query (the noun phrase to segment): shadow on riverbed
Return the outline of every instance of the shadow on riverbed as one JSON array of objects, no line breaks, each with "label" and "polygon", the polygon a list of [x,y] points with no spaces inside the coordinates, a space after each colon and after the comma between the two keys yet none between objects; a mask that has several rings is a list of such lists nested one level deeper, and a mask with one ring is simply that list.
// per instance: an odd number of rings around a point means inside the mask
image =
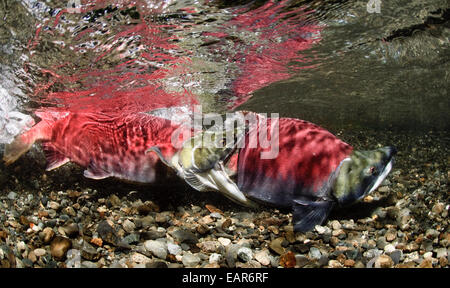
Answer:
[{"label": "shadow on riverbed", "polygon": [[333,209],[328,218],[328,220],[348,220],[353,219],[355,220],[370,217],[376,209],[384,207],[390,206],[392,201],[388,197],[384,197],[377,201],[367,202],[358,202],[353,205],[346,207],[337,207]]}]

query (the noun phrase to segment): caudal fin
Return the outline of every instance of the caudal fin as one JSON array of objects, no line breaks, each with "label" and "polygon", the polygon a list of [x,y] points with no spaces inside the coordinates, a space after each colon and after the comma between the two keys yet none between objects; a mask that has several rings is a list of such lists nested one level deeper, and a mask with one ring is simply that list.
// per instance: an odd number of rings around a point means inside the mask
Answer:
[{"label": "caudal fin", "polygon": [[31,147],[33,145],[34,141],[28,141],[27,136],[26,138],[24,134],[17,136],[13,142],[9,144],[6,144],[3,159],[5,161],[5,165],[9,165],[15,162],[20,156],[28,151]]},{"label": "caudal fin", "polygon": [[41,140],[49,140],[51,136],[51,126],[48,121],[41,121],[30,129],[30,130],[22,134],[17,136],[13,142],[5,145],[5,150],[3,158],[5,165],[9,165],[15,162],[18,158],[29,150],[36,141]]}]

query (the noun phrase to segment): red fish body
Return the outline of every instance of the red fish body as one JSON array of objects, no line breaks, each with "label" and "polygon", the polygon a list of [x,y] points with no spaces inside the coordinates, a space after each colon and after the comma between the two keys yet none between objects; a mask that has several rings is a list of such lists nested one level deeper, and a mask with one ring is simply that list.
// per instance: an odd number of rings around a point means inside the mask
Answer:
[{"label": "red fish body", "polygon": [[17,137],[15,141],[6,148],[4,160],[8,163],[13,162],[35,142],[39,140],[43,142],[43,148],[48,160],[47,170],[51,170],[71,161],[87,168],[83,174],[89,178],[98,179],[114,177],[136,182],[149,183],[155,181],[156,167],[159,158],[152,153],[144,153],[148,148],[156,145],[161,148],[162,153],[169,157],[175,153],[175,149],[171,143],[172,134],[180,125],[169,120],[143,113],[138,113],[120,117],[114,117],[99,113],[59,113],[53,114],[48,113],[36,114],[43,119],[29,131]]},{"label": "red fish body", "polygon": [[[310,122],[292,118],[264,119],[268,124],[263,126],[259,125],[250,130],[247,135],[245,146],[237,151],[237,164],[235,168],[237,175],[237,184],[241,191],[250,197],[274,205],[288,207],[292,206],[292,200],[299,197],[314,198],[324,197],[324,193],[328,190],[329,178],[343,160],[350,155],[353,149],[350,145],[342,141],[328,131]],[[271,133],[272,125],[279,125],[278,139],[272,142],[279,146],[276,157],[262,160],[261,153],[268,153],[273,147],[263,148],[260,144],[253,148],[249,143],[259,141],[258,136],[262,129],[267,129],[267,136]]]},{"label": "red fish body", "polygon": [[[364,151],[357,151],[328,131],[307,121],[289,118],[268,118],[252,112],[244,112],[239,117],[238,112],[231,117],[232,121],[241,117],[237,129],[233,124],[228,132],[235,131],[234,144],[229,146],[227,134],[222,131],[205,131],[186,141],[183,148],[169,161],[165,160],[186,182],[199,191],[219,191],[231,199],[244,205],[253,206],[254,201],[279,207],[292,208],[294,231],[309,231],[324,221],[335,204],[342,206],[352,204],[377,188],[391,170],[395,148],[387,147]],[[162,151],[159,157],[164,158]]]},{"label": "red fish body", "polygon": [[[267,119],[257,114],[257,125],[250,126],[246,136],[244,146],[236,149],[227,166],[235,174],[237,187],[249,199],[279,207],[292,208],[294,231],[308,231],[324,222],[334,205],[338,204],[342,206],[352,204],[377,188],[392,168],[393,156],[396,150],[392,147],[386,147],[368,151],[357,151],[328,131],[312,123],[298,119],[286,118],[277,118]],[[277,145],[276,149],[261,143],[254,145],[260,138],[261,133],[271,136],[271,145]],[[278,133],[273,133],[274,127],[278,127]]]}]

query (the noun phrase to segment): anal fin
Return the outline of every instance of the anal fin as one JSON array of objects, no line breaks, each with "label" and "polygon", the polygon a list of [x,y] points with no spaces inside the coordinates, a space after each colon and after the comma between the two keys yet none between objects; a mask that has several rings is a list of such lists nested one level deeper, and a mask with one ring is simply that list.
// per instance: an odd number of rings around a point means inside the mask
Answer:
[{"label": "anal fin", "polygon": [[294,200],[293,209],[293,221],[294,231],[305,232],[313,230],[316,225],[321,225],[325,221],[333,206],[334,205],[332,201],[320,201],[298,200]]},{"label": "anal fin", "polygon": [[99,167],[93,162],[91,161],[86,170],[85,169],[83,175],[87,178],[98,180],[107,178],[113,175],[110,173]]},{"label": "anal fin", "polygon": [[46,170],[49,171],[57,168],[60,167],[70,161],[70,159],[61,153],[56,150],[52,145],[48,144],[44,144],[43,147],[44,152],[47,160],[47,165]]}]

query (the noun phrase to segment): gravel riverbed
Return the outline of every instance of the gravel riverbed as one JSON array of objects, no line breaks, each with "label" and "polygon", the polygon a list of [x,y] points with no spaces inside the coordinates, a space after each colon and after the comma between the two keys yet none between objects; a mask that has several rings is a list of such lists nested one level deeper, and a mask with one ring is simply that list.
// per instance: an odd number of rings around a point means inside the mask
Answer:
[{"label": "gravel riverbed", "polygon": [[113,179],[98,181],[82,178],[82,168],[69,164],[50,172],[45,172],[45,160],[38,147],[7,168],[0,164],[0,267],[167,267],[171,268],[186,267],[328,267],[332,268],[351,267],[420,267],[427,268],[448,267],[450,251],[450,237],[448,225],[449,201],[448,180],[450,176],[449,135],[443,132],[431,132],[419,134],[381,131],[363,131],[350,135],[338,133],[341,138],[359,149],[371,149],[378,146],[395,145],[399,151],[392,172],[380,187],[361,202],[349,207],[335,209],[326,222],[307,233],[293,233],[291,213],[270,207],[252,210],[236,205],[219,194],[195,192],[172,176],[154,185],[141,185],[121,182]]}]

